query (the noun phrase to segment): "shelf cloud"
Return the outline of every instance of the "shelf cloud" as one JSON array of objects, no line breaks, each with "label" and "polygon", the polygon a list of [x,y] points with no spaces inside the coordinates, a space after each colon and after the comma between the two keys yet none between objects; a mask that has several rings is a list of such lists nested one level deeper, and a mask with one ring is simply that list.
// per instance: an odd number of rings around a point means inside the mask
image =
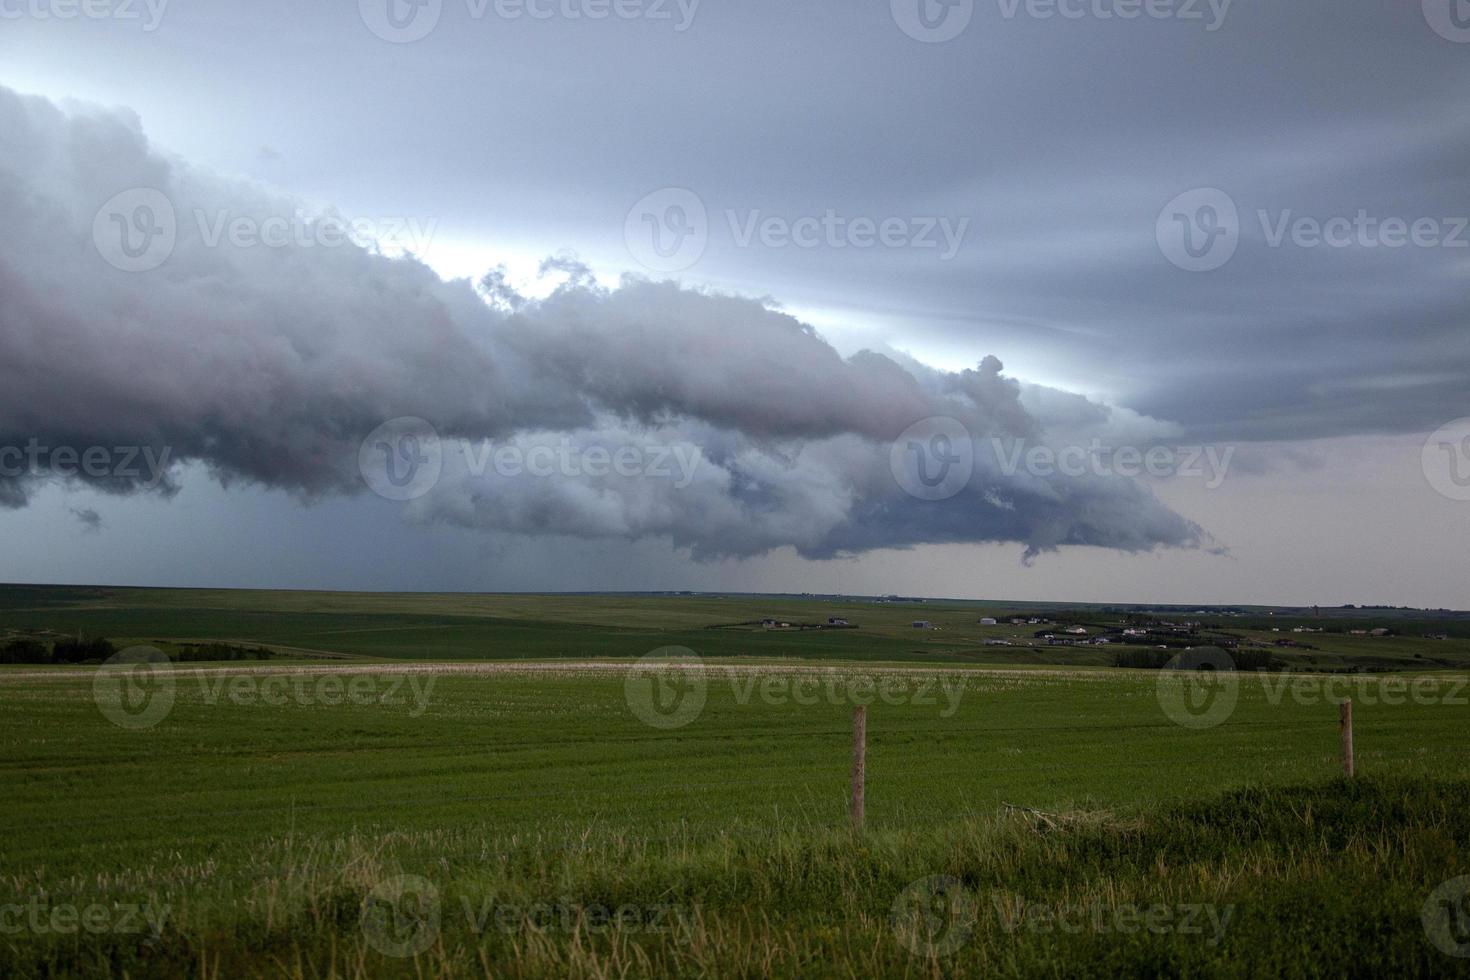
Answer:
[{"label": "shelf cloud", "polygon": [[[438,478],[406,506],[411,519],[479,529],[598,538],[665,537],[702,560],[759,554],[785,547],[816,558],[937,542],[1021,541],[1032,555],[1070,543],[1133,551],[1207,544],[1207,533],[1160,502],[1144,481],[1115,473],[1006,466],[1006,447],[1068,445],[1105,436],[1151,447],[1177,432],[1164,422],[1008,377],[995,356],[960,372],[936,371],[889,351],[841,354],[812,327],[768,302],[631,276],[605,288],[571,255],[547,262],[562,284],[541,299],[521,295],[494,269],[478,281],[442,279],[410,254],[394,254],[349,232],[354,224],[276,192],[209,172],[159,152],[129,113],[53,102],[0,91],[0,447],[0,503],[20,508],[40,482],[67,478],[115,492],[172,492],[178,465],[201,462],[223,483],[281,488],[305,499],[366,492],[363,440],[390,419],[420,418],[436,441]],[[935,467],[963,466],[965,478],[941,494],[906,484],[904,469],[932,448]],[[540,471],[526,462],[538,457],[557,462]]]}]

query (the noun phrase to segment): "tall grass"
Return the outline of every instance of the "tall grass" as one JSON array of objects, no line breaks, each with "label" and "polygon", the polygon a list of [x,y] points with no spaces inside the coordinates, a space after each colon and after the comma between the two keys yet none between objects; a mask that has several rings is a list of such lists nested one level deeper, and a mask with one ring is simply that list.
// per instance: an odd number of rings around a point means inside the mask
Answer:
[{"label": "tall grass", "polygon": [[[927,827],[921,817],[863,835],[797,822],[651,835],[594,820],[550,824],[534,833],[500,834],[487,825],[402,834],[290,835],[220,853],[53,879],[43,866],[6,876],[0,891],[50,903],[149,902],[171,909],[161,934],[0,935],[0,974],[8,976],[437,976],[489,974],[512,977],[735,976],[1445,976],[1463,974],[1467,963],[1444,954],[1426,939],[1419,912],[1436,885],[1469,869],[1470,783],[1374,779],[1301,788],[1251,789],[1125,818],[1085,806],[1053,812],[1010,810]],[[938,919],[894,918],[895,903],[934,896],[935,880],[950,890],[925,908]],[[1123,929],[1129,911],[1172,910],[1168,927]],[[410,956],[384,955],[383,939],[426,937]],[[397,896],[392,886],[404,875],[430,895]],[[395,899],[400,919],[368,917]],[[1201,910],[1194,931],[1180,929],[1183,914]],[[628,915],[609,923],[601,912],[621,909]],[[437,910],[437,926],[427,927],[424,910]]]}]

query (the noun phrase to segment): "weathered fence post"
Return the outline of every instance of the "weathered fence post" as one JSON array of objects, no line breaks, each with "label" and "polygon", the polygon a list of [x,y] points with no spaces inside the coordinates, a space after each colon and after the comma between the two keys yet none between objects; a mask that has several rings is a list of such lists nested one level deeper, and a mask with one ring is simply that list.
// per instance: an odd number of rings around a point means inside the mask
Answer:
[{"label": "weathered fence post", "polygon": [[1349,778],[1354,777],[1354,753],[1352,707],[1351,699],[1342,702],[1340,706],[1340,718],[1344,775]]},{"label": "weathered fence post", "polygon": [[851,817],[854,831],[861,831],[864,823],[865,771],[866,725],[866,706],[855,706],[853,718],[853,742],[851,804]]}]

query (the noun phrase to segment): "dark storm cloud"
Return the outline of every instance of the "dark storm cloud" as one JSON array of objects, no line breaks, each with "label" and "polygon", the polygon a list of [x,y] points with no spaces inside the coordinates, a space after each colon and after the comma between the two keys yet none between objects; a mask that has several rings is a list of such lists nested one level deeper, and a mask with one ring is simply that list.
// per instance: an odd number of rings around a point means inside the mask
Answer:
[{"label": "dark storm cloud", "polygon": [[[437,29],[413,44],[389,44],[366,28],[354,5],[201,1],[171,11],[157,32],[84,33],[64,22],[14,21],[0,45],[15,73],[148,99],[177,134],[243,170],[257,165],[262,142],[279,151],[270,178],[381,206],[454,215],[462,236],[486,243],[534,243],[536,256],[572,244],[600,270],[632,264],[620,235],[629,206],[659,186],[697,191],[720,229],[727,211],[795,219],[834,210],[848,217],[970,219],[969,232],[953,262],[916,250],[742,247],[721,233],[686,277],[796,306],[882,315],[889,340],[923,349],[998,355],[1019,375],[1055,377],[1151,416],[1183,422],[1195,438],[1297,440],[1366,432],[1428,431],[1463,412],[1470,362],[1464,247],[1273,247],[1259,217],[1345,217],[1454,219],[1470,211],[1470,127],[1462,94],[1470,83],[1470,46],[1437,34],[1424,11],[1456,0],[1195,3],[1202,20],[1100,17],[1111,2],[1065,4],[1083,15],[1036,17],[1025,2],[977,0],[967,29],[942,45],[916,42],[895,21],[905,2],[701,4],[687,31],[652,22],[471,18],[466,4],[444,3]],[[1220,187],[1240,209],[1239,249],[1227,264],[1209,273],[1188,273],[1168,263],[1155,240],[1155,219],[1174,195],[1198,187]]]},{"label": "dark storm cloud", "polygon": [[168,488],[170,466],[200,460],[223,482],[243,481],[310,496],[363,490],[357,454],[364,437],[386,419],[412,415],[429,420],[452,448],[488,438],[513,447],[554,439],[581,447],[675,447],[698,453],[679,480],[643,473],[537,480],[476,469],[450,451],[443,484],[411,506],[416,517],[480,528],[589,537],[666,537],[702,558],[757,554],[787,546],[814,557],[933,542],[1021,541],[1034,553],[1070,543],[1134,550],[1199,544],[1205,535],[1129,478],[1006,472],[994,458],[976,458],[974,477],[949,500],[920,500],[904,492],[890,467],[890,445],[909,425],[930,415],[954,418],[975,440],[1062,438],[1070,431],[1139,423],[1139,417],[1007,379],[996,357],[960,373],[920,370],[873,351],[842,358],[812,327],[761,302],[631,278],[615,289],[600,288],[572,256],[558,256],[544,266],[567,280],[544,300],[520,296],[494,272],[479,284],[442,280],[421,263],[325,234],[335,219],[319,216],[278,242],[266,230],[297,214],[301,204],[159,155],[130,116],[84,108],[66,114],[47,101],[0,91],[0,382],[0,446],[27,446],[31,469],[0,486],[15,505],[34,481],[64,476],[112,488]]},{"label": "dark storm cloud", "polygon": [[79,521],[85,533],[99,533],[103,526],[103,521],[100,515],[94,508],[68,508],[69,512]]}]

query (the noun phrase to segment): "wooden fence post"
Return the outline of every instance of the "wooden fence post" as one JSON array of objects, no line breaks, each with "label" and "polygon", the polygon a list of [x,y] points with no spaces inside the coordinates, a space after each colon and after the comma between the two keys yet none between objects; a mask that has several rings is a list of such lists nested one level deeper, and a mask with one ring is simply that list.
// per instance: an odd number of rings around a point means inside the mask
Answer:
[{"label": "wooden fence post", "polygon": [[866,706],[855,706],[853,718],[853,746],[851,786],[851,817],[854,831],[862,831],[864,823],[866,726]]},{"label": "wooden fence post", "polygon": [[1351,699],[1342,702],[1340,706],[1340,718],[1344,775],[1350,779],[1354,776],[1354,752],[1352,706]]}]

